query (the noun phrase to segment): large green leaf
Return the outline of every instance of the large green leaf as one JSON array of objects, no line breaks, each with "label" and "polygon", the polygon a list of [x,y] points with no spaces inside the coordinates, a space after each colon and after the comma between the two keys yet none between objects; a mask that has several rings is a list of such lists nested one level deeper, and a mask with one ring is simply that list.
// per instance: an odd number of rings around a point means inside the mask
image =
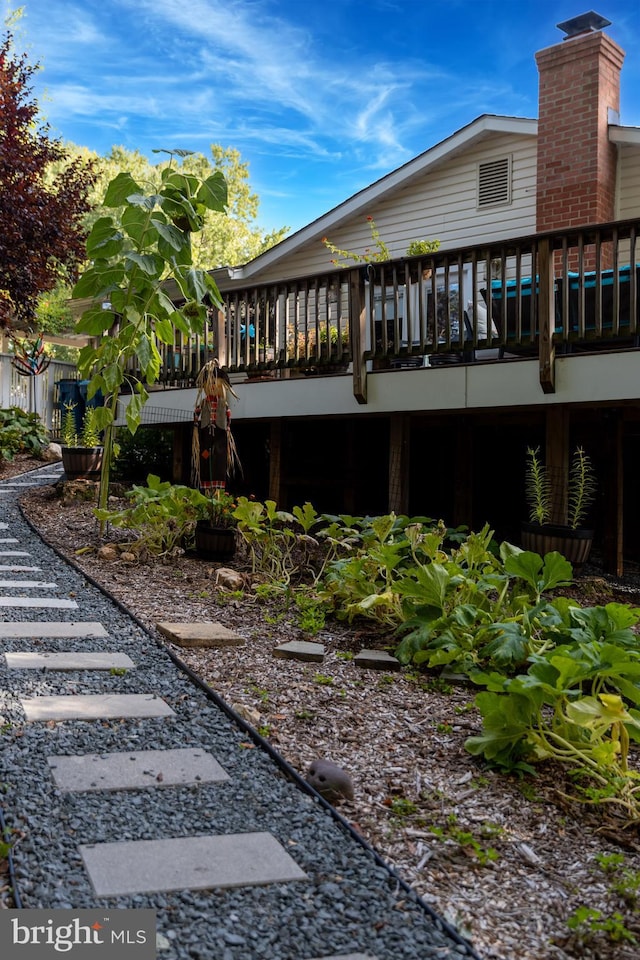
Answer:
[{"label": "large green leaf", "polygon": [[432,562],[429,566],[419,566],[416,571],[416,583],[413,596],[419,598],[422,603],[428,606],[435,607],[442,612],[444,608],[447,589],[450,579],[448,571],[443,565]]},{"label": "large green leaf", "polygon": [[173,344],[174,340],[174,328],[168,316],[163,318],[156,318],[154,325],[154,331],[157,338],[162,342],[166,344]]},{"label": "large green leaf", "polygon": [[83,333],[93,336],[100,336],[110,328],[113,322],[113,314],[109,311],[104,311],[100,305],[95,305],[84,311],[75,328],[76,332]]},{"label": "large green leaf", "polygon": [[125,417],[129,431],[133,436],[140,424],[143,404],[143,398],[137,394],[133,394],[126,408]]},{"label": "large green leaf", "polygon": [[512,666],[522,663],[526,660],[529,650],[529,638],[524,631],[521,622],[506,622],[493,624],[485,628],[485,633],[495,635],[484,646],[482,652],[500,666]]},{"label": "large green leaf", "polygon": [[154,338],[146,335],[142,335],[136,347],[136,354],[139,360],[144,377],[147,383],[154,383],[158,376],[161,364],[161,357],[156,347]]},{"label": "large green leaf", "polygon": [[188,237],[171,223],[161,220],[159,215],[151,218],[153,224],[159,235],[166,244],[174,253],[190,246]]},{"label": "large green leaf", "polygon": [[504,560],[504,568],[510,575],[518,577],[526,582],[538,595],[546,591],[562,585],[567,585],[572,582],[573,572],[571,564],[557,552],[548,553],[543,560],[538,554],[528,551],[522,551],[506,556]]},{"label": "large green leaf", "polygon": [[102,374],[107,392],[111,393],[117,390],[124,380],[124,374],[120,365],[116,362],[105,365],[102,371]]},{"label": "large green leaf", "polygon": [[86,242],[87,255],[93,259],[99,258],[107,259],[118,255],[123,248],[123,234],[116,224],[112,217],[100,217],[93,225]]},{"label": "large green leaf", "polygon": [[202,183],[197,193],[197,200],[209,209],[214,211],[223,212],[227,204],[227,185],[225,177],[220,171],[216,171]]},{"label": "large green leaf", "polygon": [[150,246],[156,243],[158,238],[158,232],[155,225],[150,219],[147,211],[138,207],[129,207],[124,210],[121,220],[123,228],[127,234],[135,243],[139,250]]},{"label": "large green leaf", "polygon": [[175,271],[175,278],[186,300],[196,300],[199,304],[204,299],[210,288],[206,281],[204,271],[194,268],[188,269],[180,268]]},{"label": "large green leaf", "polygon": [[150,278],[159,279],[162,275],[165,265],[163,258],[156,254],[151,253],[147,254],[141,254],[131,251],[125,255],[125,268],[128,274],[133,268],[137,268]]},{"label": "large green leaf", "polygon": [[604,606],[600,606],[584,608],[573,608],[570,613],[570,619],[573,626],[567,632],[575,641],[595,641],[602,642],[607,641],[634,648],[638,645],[637,637],[631,628],[638,622],[639,613],[637,609],[618,603],[611,603]]},{"label": "large green leaf", "polygon": [[124,266],[121,262],[110,265],[95,265],[87,269],[74,287],[72,292],[74,298],[92,297],[96,298],[104,296],[114,288],[120,285],[124,278]]},{"label": "large green leaf", "polygon": [[127,204],[134,207],[139,207],[148,214],[151,211],[158,205],[160,204],[162,198],[158,195],[146,195],[142,193],[133,193],[135,194],[128,195],[126,199]]},{"label": "large green leaf", "polygon": [[111,181],[108,187],[102,204],[107,207],[120,207],[124,205],[128,197],[132,195],[139,194],[143,192],[140,187],[129,173],[121,172]]},{"label": "large green leaf", "polygon": [[536,709],[528,697],[513,695],[508,696],[486,691],[477,695],[475,702],[483,718],[483,731],[481,735],[468,738],[465,744],[465,749],[474,756],[480,755],[507,768],[517,765],[528,752],[526,743]]}]

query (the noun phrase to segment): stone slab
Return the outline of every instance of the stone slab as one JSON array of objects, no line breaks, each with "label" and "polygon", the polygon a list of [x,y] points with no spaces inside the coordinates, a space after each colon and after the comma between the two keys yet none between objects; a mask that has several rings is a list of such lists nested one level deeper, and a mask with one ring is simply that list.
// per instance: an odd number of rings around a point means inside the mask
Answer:
[{"label": "stone slab", "polygon": [[218,622],[209,623],[195,622],[160,622],[155,624],[160,633],[173,643],[186,647],[220,647],[242,645],[245,640]]},{"label": "stone slab", "polygon": [[15,622],[0,622],[0,639],[7,638],[99,638],[108,636],[107,632],[100,622],[80,622],[74,621],[64,622],[56,621],[52,622],[42,621],[17,621]]},{"label": "stone slab", "polygon": [[40,572],[41,568],[36,566],[14,565],[0,565],[0,574],[19,572]]},{"label": "stone slab", "polygon": [[125,654],[117,652],[113,653],[87,652],[43,652],[36,653],[19,651],[4,654],[8,669],[42,669],[56,671],[92,670],[129,669],[135,668],[134,662]]},{"label": "stone slab", "polygon": [[66,609],[77,609],[79,604],[74,600],[53,598],[0,596],[0,607],[29,608]]},{"label": "stone slab", "polygon": [[125,718],[155,718],[175,715],[173,709],[163,700],[150,694],[95,694],[87,695],[45,696],[19,700],[29,722],[37,721],[78,719],[83,720]]},{"label": "stone slab", "polygon": [[69,792],[165,787],[220,782],[231,779],[211,754],[202,749],[177,749],[138,751],[127,753],[92,754],[73,756],[51,756],[47,758],[54,779],[59,789]]},{"label": "stone slab", "polygon": [[325,649],[324,644],[308,641],[291,641],[280,645],[273,649],[273,656],[281,658],[294,659],[309,662],[322,662],[324,657]]},{"label": "stone slab", "polygon": [[0,580],[0,588],[6,589],[10,588],[29,589],[53,589],[57,587],[57,583],[32,580]]},{"label": "stone slab", "polygon": [[306,875],[274,837],[267,832],[120,842],[78,846],[96,896],[120,896],[139,893],[191,889],[227,888],[258,885],[307,879]]},{"label": "stone slab", "polygon": [[370,650],[361,650],[354,658],[354,664],[359,667],[364,668],[388,671],[399,671],[401,668],[401,664],[394,656],[383,650],[372,649]]}]

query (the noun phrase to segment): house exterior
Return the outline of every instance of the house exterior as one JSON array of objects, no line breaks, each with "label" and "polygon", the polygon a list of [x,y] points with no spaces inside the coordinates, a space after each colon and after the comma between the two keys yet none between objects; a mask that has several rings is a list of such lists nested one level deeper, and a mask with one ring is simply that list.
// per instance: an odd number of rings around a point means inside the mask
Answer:
[{"label": "house exterior", "polygon": [[[635,489],[640,463],[640,240],[640,128],[622,126],[619,116],[619,92],[624,53],[589,14],[566,24],[567,37],[535,55],[541,80],[538,119],[483,115],[242,267],[214,272],[226,304],[199,343],[179,343],[166,359],[165,383],[150,399],[147,421],[176,426],[174,475],[187,478],[190,429],[185,423],[194,401],[193,371],[213,353],[228,366],[238,398],[232,421],[245,476],[232,481],[239,492],[273,497],[284,508],[309,499],[319,510],[352,513],[402,511],[478,528],[488,521],[499,537],[518,542],[519,521],[525,518],[524,465],[527,446],[541,447],[551,468],[566,479],[570,449],[582,444],[597,467],[598,497],[592,520],[606,569],[615,573],[640,560],[640,516]],[[370,217],[390,250],[391,262],[336,267],[321,239],[328,236],[338,248],[360,251],[371,245]],[[407,256],[408,244],[427,238],[441,241],[437,254]],[[567,507],[558,500],[557,521]]]}]

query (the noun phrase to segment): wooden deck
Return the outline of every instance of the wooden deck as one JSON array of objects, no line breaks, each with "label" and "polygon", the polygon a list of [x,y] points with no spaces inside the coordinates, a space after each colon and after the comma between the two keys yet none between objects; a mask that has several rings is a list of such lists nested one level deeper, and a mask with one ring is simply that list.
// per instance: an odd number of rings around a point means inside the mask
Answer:
[{"label": "wooden deck", "polygon": [[367,404],[369,372],[483,362],[489,359],[537,358],[541,391],[554,394],[557,355],[637,349],[640,333],[640,278],[639,219],[582,229],[540,234],[495,244],[444,251],[427,257],[407,258],[270,284],[239,288],[223,283],[224,310],[212,312],[203,335],[190,339],[178,333],[173,345],[162,347],[161,383],[166,386],[191,387],[203,362],[215,356],[233,373],[264,380],[351,373],[353,395],[360,404]]}]

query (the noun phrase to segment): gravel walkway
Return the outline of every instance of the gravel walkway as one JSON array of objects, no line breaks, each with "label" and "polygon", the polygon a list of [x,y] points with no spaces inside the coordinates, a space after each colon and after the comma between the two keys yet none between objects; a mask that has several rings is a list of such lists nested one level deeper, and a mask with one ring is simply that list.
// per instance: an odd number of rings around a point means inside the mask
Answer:
[{"label": "gravel walkway", "polygon": [[[297,781],[294,774],[186,674],[141,626],[39,540],[21,517],[16,502],[23,482],[50,482],[51,467],[0,485],[0,579],[10,585],[0,586],[0,597],[20,599],[21,606],[0,605],[0,641],[3,653],[114,654],[128,656],[135,666],[94,669],[25,669],[24,659],[1,657],[3,819],[20,838],[12,854],[19,901],[24,908],[147,908],[156,911],[159,960],[305,960],[356,955],[374,960],[423,960],[478,956],[446,923],[432,913],[323,801]],[[125,783],[127,762],[149,778],[149,787],[100,789],[101,778],[117,758]],[[52,697],[64,697],[64,709],[94,710],[96,719],[25,719],[36,708],[60,706]],[[67,789],[60,779],[68,765],[75,774],[89,753],[99,773],[79,788]],[[89,623],[89,636],[50,636],[83,632]],[[184,761],[176,774],[172,763],[178,756]],[[139,710],[162,715],[126,716]],[[26,598],[38,599],[39,606],[23,605]]]}]

